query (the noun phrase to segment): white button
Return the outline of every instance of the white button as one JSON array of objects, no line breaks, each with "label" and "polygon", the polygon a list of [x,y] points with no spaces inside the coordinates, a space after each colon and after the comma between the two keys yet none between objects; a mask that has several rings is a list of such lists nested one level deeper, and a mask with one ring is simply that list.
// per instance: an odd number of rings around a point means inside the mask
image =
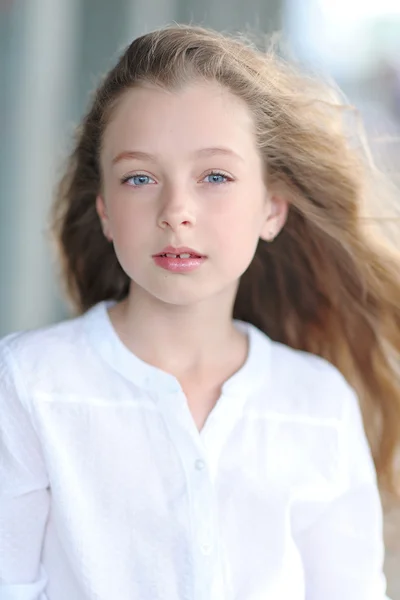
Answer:
[{"label": "white button", "polygon": [[212,545],[208,543],[203,543],[201,546],[201,551],[203,555],[208,556],[212,553]]},{"label": "white button", "polygon": [[205,462],[203,460],[199,459],[195,461],[195,468],[200,471],[204,469],[205,467]]}]

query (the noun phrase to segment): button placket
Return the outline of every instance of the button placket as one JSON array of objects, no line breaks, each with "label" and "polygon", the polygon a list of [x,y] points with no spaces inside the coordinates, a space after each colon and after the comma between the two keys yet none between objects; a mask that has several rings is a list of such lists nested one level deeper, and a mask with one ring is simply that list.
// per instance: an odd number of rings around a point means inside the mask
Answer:
[{"label": "button placket", "polygon": [[209,600],[215,575],[215,565],[214,556],[216,551],[215,526],[215,501],[213,485],[211,480],[209,463],[204,445],[192,419],[185,399],[181,391],[175,394],[168,388],[163,394],[159,393],[158,403],[173,442],[178,452],[186,475],[193,528],[193,549],[195,558],[197,587],[199,595],[196,599]]},{"label": "button placket", "polygon": [[214,498],[213,490],[209,475],[209,471],[205,460],[198,458],[194,462],[195,470],[195,479],[193,488],[194,494],[193,511],[195,519],[198,548],[202,557],[208,557],[212,555],[215,547],[214,522],[214,514],[213,510]]}]

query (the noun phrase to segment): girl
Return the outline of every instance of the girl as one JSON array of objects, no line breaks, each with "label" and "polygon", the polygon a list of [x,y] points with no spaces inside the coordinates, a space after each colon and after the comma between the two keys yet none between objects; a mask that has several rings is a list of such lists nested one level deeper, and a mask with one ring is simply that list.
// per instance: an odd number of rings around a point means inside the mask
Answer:
[{"label": "girl", "polygon": [[[397,256],[377,244],[364,225],[361,212],[370,196],[382,197],[371,166],[344,131],[344,112],[333,97],[319,94],[318,85],[299,75],[273,53],[262,53],[246,43],[200,28],[176,26],[145,35],[133,42],[100,86],[82,126],[55,204],[54,229],[61,248],[66,283],[80,317],[42,330],[8,336],[1,344],[1,534],[0,571],[2,600],[381,600],[385,597],[381,508],[375,470],[384,484],[395,484],[393,465],[400,429],[400,384],[395,362],[400,348],[400,290]],[[357,395],[363,403],[371,446],[366,441]]]}]

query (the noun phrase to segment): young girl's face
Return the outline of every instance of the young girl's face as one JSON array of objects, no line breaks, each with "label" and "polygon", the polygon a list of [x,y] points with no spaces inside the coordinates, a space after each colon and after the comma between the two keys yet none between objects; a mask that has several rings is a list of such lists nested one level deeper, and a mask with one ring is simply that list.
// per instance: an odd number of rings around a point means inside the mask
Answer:
[{"label": "young girl's face", "polygon": [[257,149],[252,118],[244,102],[216,83],[194,83],[178,91],[170,91],[148,84],[126,91],[105,131],[101,156],[103,179],[102,194],[97,199],[97,208],[105,233],[113,242],[120,264],[137,287],[164,302],[187,305],[230,291],[234,294],[240,277],[250,264],[260,237],[272,239],[284,224],[287,207],[283,200],[270,197],[266,188],[262,161]]}]

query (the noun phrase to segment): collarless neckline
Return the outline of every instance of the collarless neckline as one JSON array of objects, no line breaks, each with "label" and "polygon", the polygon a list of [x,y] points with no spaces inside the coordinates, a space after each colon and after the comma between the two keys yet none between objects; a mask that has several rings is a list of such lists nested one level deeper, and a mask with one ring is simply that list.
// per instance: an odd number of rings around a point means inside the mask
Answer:
[{"label": "collarless neckline", "polygon": [[[108,310],[114,303],[113,301],[103,301],[91,308],[83,316],[86,332],[94,349],[111,368],[136,385],[149,391],[175,394],[181,391],[181,387],[176,377],[159,368],[144,361],[132,352],[122,341],[118,335],[111,321]],[[267,336],[251,324],[236,319],[234,323],[237,328],[248,336],[248,353],[244,364],[222,385],[221,394],[226,395],[247,394],[252,390],[260,386],[269,374],[271,341]]]}]

